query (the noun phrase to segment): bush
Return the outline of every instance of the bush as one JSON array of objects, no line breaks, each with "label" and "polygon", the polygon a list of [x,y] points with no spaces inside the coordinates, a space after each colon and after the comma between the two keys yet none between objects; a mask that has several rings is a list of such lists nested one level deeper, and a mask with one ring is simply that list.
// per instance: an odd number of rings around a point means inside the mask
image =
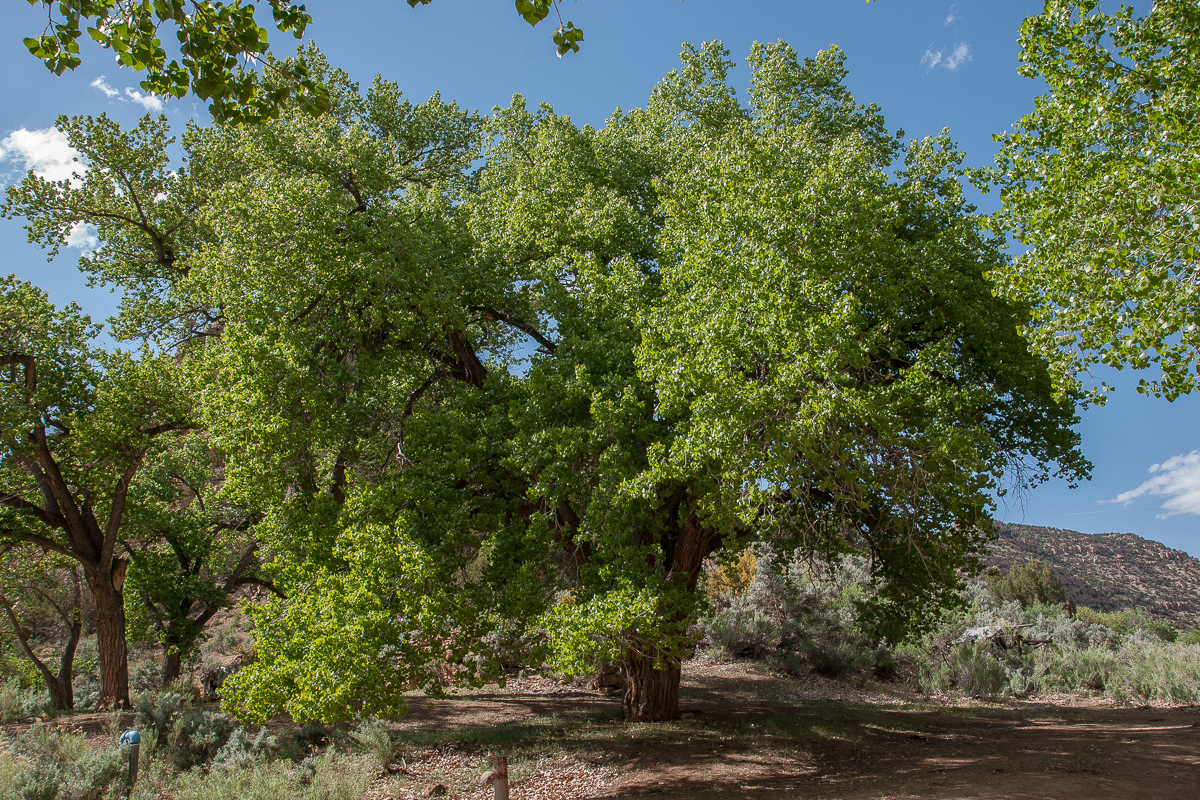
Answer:
[{"label": "bush", "polygon": [[850,672],[856,672],[871,666],[874,654],[872,650],[854,637],[842,637],[827,634],[810,637],[804,640],[801,650],[815,672],[830,677],[837,677]]},{"label": "bush", "polygon": [[987,573],[986,580],[988,588],[997,603],[1016,601],[1026,608],[1035,603],[1069,605],[1060,579],[1056,576],[1047,564],[1035,559],[1031,559],[1024,564],[1018,563],[1011,564],[1007,577],[994,568]]},{"label": "bush", "polygon": [[213,767],[217,769],[226,769],[243,770],[252,768],[277,750],[277,740],[269,735],[266,728],[260,729],[256,736],[251,737],[249,730],[243,727],[237,727],[213,758]]},{"label": "bush", "polygon": [[48,693],[43,689],[24,688],[21,681],[16,677],[0,683],[0,724],[48,713],[50,705]]},{"label": "bush", "polygon": [[397,744],[393,741],[385,721],[374,718],[363,721],[349,733],[349,738],[366,756],[376,772],[385,772],[395,757],[397,750]]},{"label": "bush", "polygon": [[188,698],[177,692],[168,690],[160,692],[146,692],[133,698],[135,714],[135,725],[142,735],[144,740],[143,747],[147,752],[169,743],[171,734],[177,721],[190,704]]},{"label": "bush", "polygon": [[309,748],[315,748],[325,743],[329,739],[324,725],[320,723],[310,723],[301,727],[294,735],[295,740],[300,744]]},{"label": "bush", "polygon": [[752,599],[744,597],[734,597],[728,607],[716,613],[706,627],[707,636],[712,644],[730,655],[747,655],[759,657],[774,650],[779,638],[779,627],[770,616],[755,606]]},{"label": "bush", "polygon": [[365,793],[371,777],[361,761],[336,754],[327,755],[313,759],[307,769],[286,762],[278,761],[243,770],[214,770],[206,774],[198,769],[179,777],[170,794],[178,800],[358,800]]},{"label": "bush", "polygon": [[123,751],[115,748],[99,753],[90,750],[81,735],[48,730],[39,725],[14,741],[12,750],[28,759],[27,766],[18,773],[15,786],[17,796],[25,800],[104,800],[125,796],[127,788],[127,757]]},{"label": "bush", "polygon": [[202,709],[189,709],[183,713],[175,723],[171,737],[171,760],[177,769],[186,770],[212,760],[226,744],[237,726],[233,718],[225,714]]}]

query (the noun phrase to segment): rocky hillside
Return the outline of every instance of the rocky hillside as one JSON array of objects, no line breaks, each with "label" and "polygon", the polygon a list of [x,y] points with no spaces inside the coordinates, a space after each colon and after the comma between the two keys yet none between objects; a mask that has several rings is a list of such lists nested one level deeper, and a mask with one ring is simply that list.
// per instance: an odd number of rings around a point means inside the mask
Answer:
[{"label": "rocky hillside", "polygon": [[1138,607],[1153,615],[1171,620],[1179,628],[1193,628],[1200,622],[1200,559],[1130,533],[1086,534],[1070,530],[1009,523],[996,523],[999,538],[991,545],[991,555],[984,561],[1005,570],[1014,562],[1035,558],[1048,563],[1062,581],[1068,598],[1079,604],[1106,611]]}]

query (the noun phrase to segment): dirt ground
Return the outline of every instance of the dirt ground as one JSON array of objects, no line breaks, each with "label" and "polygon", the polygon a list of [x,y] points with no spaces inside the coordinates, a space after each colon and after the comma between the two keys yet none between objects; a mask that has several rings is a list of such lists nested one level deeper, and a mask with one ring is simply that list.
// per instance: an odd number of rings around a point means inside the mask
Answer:
[{"label": "dirt ground", "polygon": [[[1200,799],[1200,708],[1119,707],[1102,701],[1063,698],[1054,701],[993,703],[916,698],[878,684],[857,688],[815,676],[797,681],[752,664],[700,661],[685,664],[682,698],[683,720],[665,725],[623,725],[618,699],[536,680],[515,683],[505,690],[446,701],[415,700],[398,732],[444,733],[445,743],[427,758],[452,762],[457,747],[475,777],[484,770],[489,742],[510,743],[514,758],[512,798],[656,796],[662,798],[812,798],[853,800],[951,798],[1058,800],[1072,798]],[[423,782],[418,761],[407,784],[379,792],[377,796],[420,797],[436,784]],[[482,786],[461,795],[483,799],[492,793]]]},{"label": "dirt ground", "polygon": [[[492,797],[492,788],[480,781],[493,751],[509,754],[512,800],[652,796],[656,798],[819,798],[823,800],[939,799],[943,798],[1061,800],[1079,798],[1200,799],[1200,708],[1121,707],[1099,700],[1063,698],[1032,702],[956,701],[916,697],[887,684],[854,685],[812,676],[795,679],[751,663],[698,660],[685,664],[682,697],[683,719],[672,723],[627,725],[620,720],[620,697],[538,676],[445,700],[413,698],[408,716],[390,726],[402,747],[389,775],[376,779],[363,800],[443,797],[482,800]],[[111,717],[78,715],[55,723],[105,737],[115,725]]]}]

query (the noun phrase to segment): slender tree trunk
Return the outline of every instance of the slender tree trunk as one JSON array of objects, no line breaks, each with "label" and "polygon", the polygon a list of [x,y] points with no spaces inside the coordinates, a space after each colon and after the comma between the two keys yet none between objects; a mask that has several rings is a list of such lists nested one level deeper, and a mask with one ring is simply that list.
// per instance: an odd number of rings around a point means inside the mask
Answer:
[{"label": "slender tree trunk", "polygon": [[122,594],[114,585],[113,576],[87,566],[86,578],[94,603],[99,655],[100,677],[100,709],[130,709],[127,654],[126,626]]},{"label": "slender tree trunk", "polygon": [[681,666],[678,659],[665,659],[660,668],[655,668],[654,659],[631,651],[626,654],[622,661],[622,667],[626,684],[623,700],[623,716],[627,722],[654,722],[678,719],[680,715],[679,702],[679,689],[681,673]]},{"label": "slender tree trunk", "polygon": [[181,673],[182,655],[179,646],[179,637],[169,634],[163,640],[164,652],[162,667],[162,687],[166,687],[170,683],[179,678]]},{"label": "slender tree trunk", "polygon": [[76,616],[71,625],[67,644],[60,659],[58,675],[53,677],[47,670],[45,676],[52,705],[56,710],[69,710],[74,708],[73,685],[73,661],[82,630],[82,622],[78,616],[78,609],[76,609]]}]

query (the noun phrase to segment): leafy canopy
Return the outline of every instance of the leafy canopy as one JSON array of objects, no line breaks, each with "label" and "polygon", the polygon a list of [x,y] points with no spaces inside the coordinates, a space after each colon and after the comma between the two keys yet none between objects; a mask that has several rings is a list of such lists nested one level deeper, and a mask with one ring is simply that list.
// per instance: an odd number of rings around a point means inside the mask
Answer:
[{"label": "leafy canopy", "polygon": [[947,136],[905,144],[845,89],[845,56],[836,47],[802,60],[783,42],[752,48],[750,104],[739,104],[722,46],[685,47],[681,65],[655,88],[644,108],[616,112],[602,128],[581,127],[545,106],[531,110],[521,98],[484,118],[433,98],[415,105],[382,79],[363,92],[311,51],[304,54],[332,97],[330,112],[315,118],[293,105],[264,125],[191,129],[182,137],[185,164],[165,175],[166,130],[148,118],[128,133],[102,120],[64,120],[71,142],[94,166],[82,183],[28,184],[18,208],[38,238],[57,242],[78,222],[97,222],[103,245],[83,262],[86,271],[128,291],[119,330],[179,346],[197,393],[201,426],[224,460],[223,498],[254,515],[265,569],[285,594],[254,610],[260,659],[235,678],[229,698],[248,719],[283,709],[304,720],[397,710],[412,687],[435,692],[496,673],[508,655],[542,638],[561,669],[580,672],[601,657],[671,668],[689,643],[689,622],[706,601],[696,586],[705,557],[767,539],[779,553],[866,554],[878,592],[873,618],[880,632],[898,636],[958,593],[960,569],[986,542],[991,492],[1088,471],[1078,452],[1073,399],[1054,399],[1047,365],[1018,334],[1028,309],[995,296],[985,274],[1005,258],[962,196],[960,156]]},{"label": "leafy canopy", "polygon": [[1196,201],[1200,180],[1200,73],[1195,56],[1200,50],[1200,7],[1188,0],[1160,0],[1142,17],[1129,6],[1106,14],[1096,0],[1051,0],[1043,13],[1025,21],[1020,32],[1022,75],[1044,79],[1049,89],[1010,132],[1002,135],[995,176],[1004,202],[996,222],[1030,249],[992,273],[1001,291],[1034,309],[1026,330],[1040,353],[1055,364],[1058,385],[1074,388],[1092,364],[1160,370],[1158,378],[1140,381],[1139,391],[1174,398],[1197,388],[1197,347],[1200,343],[1200,288],[1195,280],[1200,251],[1200,211]]}]

